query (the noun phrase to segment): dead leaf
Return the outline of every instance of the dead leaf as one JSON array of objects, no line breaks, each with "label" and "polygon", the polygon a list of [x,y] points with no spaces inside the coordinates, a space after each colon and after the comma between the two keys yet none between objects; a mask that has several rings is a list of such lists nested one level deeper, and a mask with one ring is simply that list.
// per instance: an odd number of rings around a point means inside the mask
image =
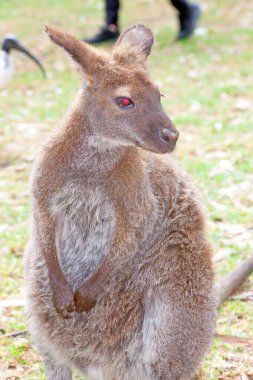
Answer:
[{"label": "dead leaf", "polygon": [[216,338],[220,339],[225,342],[229,344],[235,345],[243,347],[244,346],[248,346],[253,345],[253,337],[251,338],[242,338],[235,336],[223,335],[219,334],[215,334]]},{"label": "dead leaf", "polygon": [[237,99],[235,103],[235,109],[238,110],[243,111],[249,109],[251,105],[250,101],[247,99],[239,98],[241,99]]},{"label": "dead leaf", "polygon": [[218,253],[214,255],[214,261],[217,262],[221,261],[228,257],[232,254],[232,252],[230,248],[223,248],[225,249],[220,249]]},{"label": "dead leaf", "polygon": [[253,292],[245,292],[238,294],[230,297],[230,299],[238,299],[242,301],[253,301]]}]

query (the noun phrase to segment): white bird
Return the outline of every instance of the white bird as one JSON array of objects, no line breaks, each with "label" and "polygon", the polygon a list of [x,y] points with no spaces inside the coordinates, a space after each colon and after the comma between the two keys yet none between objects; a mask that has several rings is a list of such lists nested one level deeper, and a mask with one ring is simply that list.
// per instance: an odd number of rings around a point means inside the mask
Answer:
[{"label": "white bird", "polygon": [[17,38],[13,35],[8,34],[4,38],[0,52],[0,88],[4,87],[10,82],[13,77],[14,71],[14,67],[13,60],[10,54],[11,49],[16,49],[32,59],[38,66],[42,72],[45,78],[45,71],[42,65],[38,59],[28,50],[23,46],[21,44]]}]

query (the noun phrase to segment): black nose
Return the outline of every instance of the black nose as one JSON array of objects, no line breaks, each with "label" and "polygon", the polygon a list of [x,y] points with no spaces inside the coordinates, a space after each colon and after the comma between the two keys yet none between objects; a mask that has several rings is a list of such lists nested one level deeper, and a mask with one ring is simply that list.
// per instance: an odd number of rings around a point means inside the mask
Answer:
[{"label": "black nose", "polygon": [[175,129],[172,130],[168,128],[163,128],[161,131],[161,136],[164,141],[168,143],[175,144],[177,141],[179,136],[179,132]]}]

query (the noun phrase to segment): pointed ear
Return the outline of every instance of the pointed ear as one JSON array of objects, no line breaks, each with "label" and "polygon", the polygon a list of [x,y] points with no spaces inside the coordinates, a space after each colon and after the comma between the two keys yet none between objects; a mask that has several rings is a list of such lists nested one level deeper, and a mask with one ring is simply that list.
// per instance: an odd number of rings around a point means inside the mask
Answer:
[{"label": "pointed ear", "polygon": [[88,44],[82,41],[67,33],[64,33],[60,31],[46,26],[45,30],[48,34],[51,40],[61,47],[65,49],[73,59],[74,61],[78,63],[83,71],[88,77],[92,77],[95,73],[97,67],[103,65],[104,59],[102,55],[94,48]]},{"label": "pointed ear", "polygon": [[125,30],[120,36],[115,45],[113,52],[113,58],[118,62],[122,64],[125,63],[134,63],[139,62],[144,64],[151,51],[152,46],[154,41],[153,33],[151,29],[142,24],[137,24]]}]

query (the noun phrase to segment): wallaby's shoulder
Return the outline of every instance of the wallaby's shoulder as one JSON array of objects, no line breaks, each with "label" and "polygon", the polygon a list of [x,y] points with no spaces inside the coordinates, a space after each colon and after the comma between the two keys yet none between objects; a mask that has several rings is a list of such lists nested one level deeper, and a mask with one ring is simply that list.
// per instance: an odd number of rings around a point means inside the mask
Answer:
[{"label": "wallaby's shoulder", "polygon": [[79,115],[75,108],[74,103],[67,112],[64,117],[54,128],[49,134],[48,138],[42,143],[34,163],[31,179],[31,187],[32,193],[39,189],[46,191],[48,185],[52,191],[64,181],[65,181],[68,176],[71,172],[71,164],[72,166],[77,152],[78,141],[80,141],[80,134],[85,132],[81,130]]},{"label": "wallaby's shoulder", "polygon": [[159,155],[152,153],[148,152],[144,152],[143,156],[143,160],[150,178],[151,183],[158,186],[162,187],[165,193],[170,193],[179,192],[184,189],[188,188],[189,190],[194,188],[193,183],[190,177],[184,170],[178,161],[177,158],[172,155]]},{"label": "wallaby's shoulder", "polygon": [[167,155],[145,154],[144,157],[145,163],[148,170],[150,181],[156,195],[165,205],[168,209],[173,210],[174,214],[180,216],[182,221],[184,220],[187,225],[193,223],[194,221],[202,228],[205,218],[205,211],[203,207],[203,203],[200,198],[193,179],[187,174],[178,161],[173,155]]},{"label": "wallaby's shoulder", "polygon": [[59,129],[59,130],[52,132],[46,142],[43,143],[37,156],[34,163],[30,181],[31,193],[33,198],[39,199],[42,198],[46,199],[63,183],[67,164],[66,160],[67,150],[65,145],[64,147],[63,136],[63,131]]}]

